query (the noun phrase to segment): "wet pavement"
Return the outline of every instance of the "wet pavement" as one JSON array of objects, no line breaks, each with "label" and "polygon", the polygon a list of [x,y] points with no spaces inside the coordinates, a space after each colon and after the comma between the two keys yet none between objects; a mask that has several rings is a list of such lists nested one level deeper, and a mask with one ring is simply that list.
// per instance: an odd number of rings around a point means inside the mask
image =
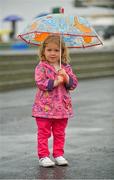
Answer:
[{"label": "wet pavement", "polygon": [[[69,125],[67,129],[66,135],[65,156],[69,162],[69,166],[63,167],[56,166],[53,168],[45,168],[39,167],[36,151],[36,131],[37,133],[36,125],[34,120],[31,116],[31,108],[35,94],[36,89],[30,89],[18,90],[5,93],[0,93],[0,179],[114,179],[114,76],[109,78],[92,79],[90,80],[80,81],[77,89],[72,94],[73,103],[75,116],[69,121]],[[52,153],[52,139],[50,139],[49,144]]]}]

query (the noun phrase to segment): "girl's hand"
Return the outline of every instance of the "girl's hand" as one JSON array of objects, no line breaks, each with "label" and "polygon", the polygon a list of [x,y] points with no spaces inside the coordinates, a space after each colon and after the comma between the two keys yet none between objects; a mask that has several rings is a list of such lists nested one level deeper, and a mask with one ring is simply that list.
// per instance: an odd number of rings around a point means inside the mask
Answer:
[{"label": "girl's hand", "polygon": [[64,77],[60,75],[58,75],[56,80],[55,78],[54,84],[54,88],[55,87],[63,83],[64,81]]},{"label": "girl's hand", "polygon": [[63,83],[64,79],[64,77],[60,75],[58,75],[57,78],[58,84],[59,84]]},{"label": "girl's hand", "polygon": [[62,78],[63,76],[63,82],[68,83],[69,83],[69,77],[65,70],[64,69],[60,69],[58,72],[58,76],[59,74]]},{"label": "girl's hand", "polygon": [[65,70],[64,69],[60,69],[59,71],[58,69],[58,74],[60,75],[64,75],[65,76],[67,74]]}]

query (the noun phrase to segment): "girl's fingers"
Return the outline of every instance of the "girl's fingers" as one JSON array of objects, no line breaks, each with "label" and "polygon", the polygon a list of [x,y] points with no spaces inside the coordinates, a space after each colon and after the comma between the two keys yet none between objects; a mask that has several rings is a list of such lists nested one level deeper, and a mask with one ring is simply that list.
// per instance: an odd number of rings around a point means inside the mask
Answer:
[{"label": "girl's fingers", "polygon": [[65,76],[61,74],[58,76],[61,82],[63,83],[67,82],[66,76]]},{"label": "girl's fingers", "polygon": [[58,79],[59,82],[63,82],[63,78],[64,79],[62,75],[59,75],[57,79]]},{"label": "girl's fingers", "polygon": [[66,75],[67,74],[65,70],[64,69],[60,69],[58,72],[59,75],[63,74],[61,75]]}]

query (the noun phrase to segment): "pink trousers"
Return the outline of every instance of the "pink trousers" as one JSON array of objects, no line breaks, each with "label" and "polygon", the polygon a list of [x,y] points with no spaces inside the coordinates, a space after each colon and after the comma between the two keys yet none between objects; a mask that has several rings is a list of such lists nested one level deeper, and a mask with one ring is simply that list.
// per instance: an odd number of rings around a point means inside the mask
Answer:
[{"label": "pink trousers", "polygon": [[63,156],[64,152],[65,136],[65,129],[67,125],[68,120],[67,118],[63,119],[52,119],[40,118],[36,118],[37,128],[38,126],[37,141],[38,143],[37,147],[38,151],[38,156],[39,158],[48,157],[50,154],[48,146],[48,140],[51,136],[51,133],[53,136],[53,156],[54,158],[59,156]]}]

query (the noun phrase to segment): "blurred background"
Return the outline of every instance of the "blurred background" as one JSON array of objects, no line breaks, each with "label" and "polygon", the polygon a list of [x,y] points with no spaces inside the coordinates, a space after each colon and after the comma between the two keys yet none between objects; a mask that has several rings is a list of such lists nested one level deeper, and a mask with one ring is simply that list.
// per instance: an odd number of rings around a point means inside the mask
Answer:
[{"label": "blurred background", "polygon": [[34,46],[28,45],[18,39],[17,35],[23,31],[23,30],[34,18],[46,15],[52,13],[60,13],[60,8],[63,7],[64,9],[64,13],[68,15],[77,15],[85,17],[92,24],[99,36],[103,42],[103,46],[96,47],[87,49],[80,49],[69,50],[71,55],[71,63],[79,79],[83,79],[100,77],[113,76],[114,74],[114,27],[114,0],[67,0],[56,0],[58,1],[49,0],[45,1],[45,0],[39,1],[41,0],[25,0],[21,1],[15,0],[0,0],[0,91],[6,91],[15,89],[19,88],[34,87],[34,68],[38,62],[38,48]]}]

